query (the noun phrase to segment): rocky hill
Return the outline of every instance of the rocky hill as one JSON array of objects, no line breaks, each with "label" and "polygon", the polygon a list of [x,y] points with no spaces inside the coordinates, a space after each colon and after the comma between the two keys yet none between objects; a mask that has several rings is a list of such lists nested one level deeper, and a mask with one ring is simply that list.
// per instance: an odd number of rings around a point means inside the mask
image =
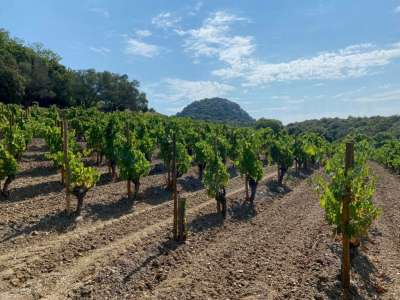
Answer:
[{"label": "rocky hill", "polygon": [[207,98],[201,100],[195,101],[190,104],[183,109],[182,112],[178,113],[177,116],[184,117],[189,117],[194,119],[210,121],[219,122],[235,123],[246,124],[253,123],[256,121],[236,103],[222,98]]}]

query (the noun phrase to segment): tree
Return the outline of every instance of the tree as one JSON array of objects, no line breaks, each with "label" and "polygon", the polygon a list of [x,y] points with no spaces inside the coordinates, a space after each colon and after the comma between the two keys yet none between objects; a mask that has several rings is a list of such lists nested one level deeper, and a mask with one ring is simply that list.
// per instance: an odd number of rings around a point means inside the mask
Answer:
[{"label": "tree", "polygon": [[4,30],[0,29],[0,101],[7,103],[13,103],[22,104],[26,107],[30,106],[35,102],[42,106],[50,106],[54,104],[61,108],[72,106],[92,107],[102,103],[105,110],[109,111],[129,109],[133,111],[148,111],[148,102],[144,93],[139,91],[139,82],[135,80],[129,80],[128,76],[112,73],[107,71],[99,72],[93,69],[73,71],[61,64],[61,57],[52,51],[39,44],[28,45],[20,40],[13,38]]},{"label": "tree", "polygon": [[255,126],[256,129],[268,128],[272,130],[275,134],[279,133],[284,127],[282,123],[278,120],[261,118],[256,121]]}]

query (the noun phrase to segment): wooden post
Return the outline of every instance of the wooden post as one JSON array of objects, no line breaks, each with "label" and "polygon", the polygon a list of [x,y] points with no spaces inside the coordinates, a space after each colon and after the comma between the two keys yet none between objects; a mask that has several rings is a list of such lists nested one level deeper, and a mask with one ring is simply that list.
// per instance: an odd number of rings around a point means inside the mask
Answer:
[{"label": "wooden post", "polygon": [[[125,126],[125,131],[128,148],[130,146],[131,142],[131,138],[129,130],[129,126],[128,121],[126,121]],[[132,199],[131,181],[128,177],[127,182],[127,189],[128,199]]]},{"label": "wooden post", "polygon": [[180,198],[178,202],[178,240],[179,242],[183,242],[185,241],[187,237],[186,222],[186,198]]},{"label": "wooden post", "polygon": [[[351,199],[351,193],[350,186],[346,186],[346,194],[343,199],[342,204],[342,244],[343,248],[342,253],[342,281],[344,294],[344,298],[349,300],[350,292],[350,244],[349,246],[350,239],[348,233],[348,228],[350,220],[349,211],[349,206]],[[349,171],[353,168],[354,162],[354,144],[350,142],[346,143],[345,164],[345,176],[347,176]]]},{"label": "wooden post", "polygon": [[[57,122],[60,128],[61,137],[63,138],[63,152],[64,150],[64,127],[63,118],[61,121],[57,120]],[[63,165],[61,168],[61,184],[64,185],[65,185],[65,170]],[[59,115],[61,114],[59,111]]]},{"label": "wooden post", "polygon": [[66,213],[70,213],[71,208],[70,193],[70,171],[69,167],[68,150],[68,124],[66,118],[63,116],[62,122],[63,126],[63,145],[64,163],[65,169],[64,176],[66,195]]},{"label": "wooden post", "polygon": [[176,187],[177,182],[176,178],[177,174],[176,165],[176,136],[174,132],[173,136],[172,147],[172,191],[174,204],[173,219],[173,236],[174,240],[178,241],[178,230],[177,226],[178,224],[177,220],[178,216],[178,212],[177,191],[177,185]]}]

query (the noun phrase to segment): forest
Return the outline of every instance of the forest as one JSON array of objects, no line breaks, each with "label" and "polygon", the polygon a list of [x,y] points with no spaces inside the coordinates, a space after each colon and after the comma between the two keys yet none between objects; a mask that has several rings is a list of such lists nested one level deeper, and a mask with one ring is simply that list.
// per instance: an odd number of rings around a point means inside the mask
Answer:
[{"label": "forest", "polygon": [[105,71],[99,72],[93,69],[83,70],[73,70],[61,64],[61,57],[52,51],[45,48],[40,44],[26,45],[23,41],[11,37],[7,31],[0,29],[0,102],[19,104],[28,107],[34,103],[45,107],[56,105],[61,108],[74,106],[87,107],[97,107],[105,111],[111,111],[129,109],[133,111],[148,111],[148,101],[145,94],[139,90],[139,82],[135,80],[129,80],[128,76]]}]

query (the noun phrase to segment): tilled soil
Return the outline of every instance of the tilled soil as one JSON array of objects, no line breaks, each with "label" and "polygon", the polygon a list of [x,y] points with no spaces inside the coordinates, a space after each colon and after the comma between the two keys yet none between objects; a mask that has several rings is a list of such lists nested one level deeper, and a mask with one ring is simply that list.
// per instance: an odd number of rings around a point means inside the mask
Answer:
[{"label": "tilled soil", "polygon": [[[341,244],[331,234],[312,184],[312,178],[289,176],[284,189],[276,188],[274,170],[269,170],[259,186],[254,208],[244,201],[243,179],[234,176],[230,181],[228,191],[229,212],[225,222],[216,214],[215,201],[207,197],[193,169],[181,181],[181,195],[188,199],[188,215],[189,237],[185,245],[173,242],[169,233],[172,224],[170,195],[163,190],[164,175],[159,164],[152,174],[143,179],[142,200],[132,205],[125,198],[126,188],[123,182],[111,183],[105,174],[102,182],[89,194],[82,222],[77,223],[62,214],[64,199],[62,189],[48,188],[48,182],[59,181],[59,177],[43,157],[44,145],[37,141],[26,155],[22,164],[22,173],[13,185],[15,197],[1,205],[0,213],[3,237],[0,246],[0,298],[46,299],[84,298],[95,299],[339,299],[341,294],[340,273]],[[352,263],[352,294],[355,299],[400,299],[400,237],[398,228],[400,220],[398,197],[400,193],[400,179],[375,163],[370,163],[377,180],[376,204],[382,208],[382,215],[370,230],[369,238],[364,241]],[[38,195],[34,190],[27,192],[30,186],[39,186]]]}]

